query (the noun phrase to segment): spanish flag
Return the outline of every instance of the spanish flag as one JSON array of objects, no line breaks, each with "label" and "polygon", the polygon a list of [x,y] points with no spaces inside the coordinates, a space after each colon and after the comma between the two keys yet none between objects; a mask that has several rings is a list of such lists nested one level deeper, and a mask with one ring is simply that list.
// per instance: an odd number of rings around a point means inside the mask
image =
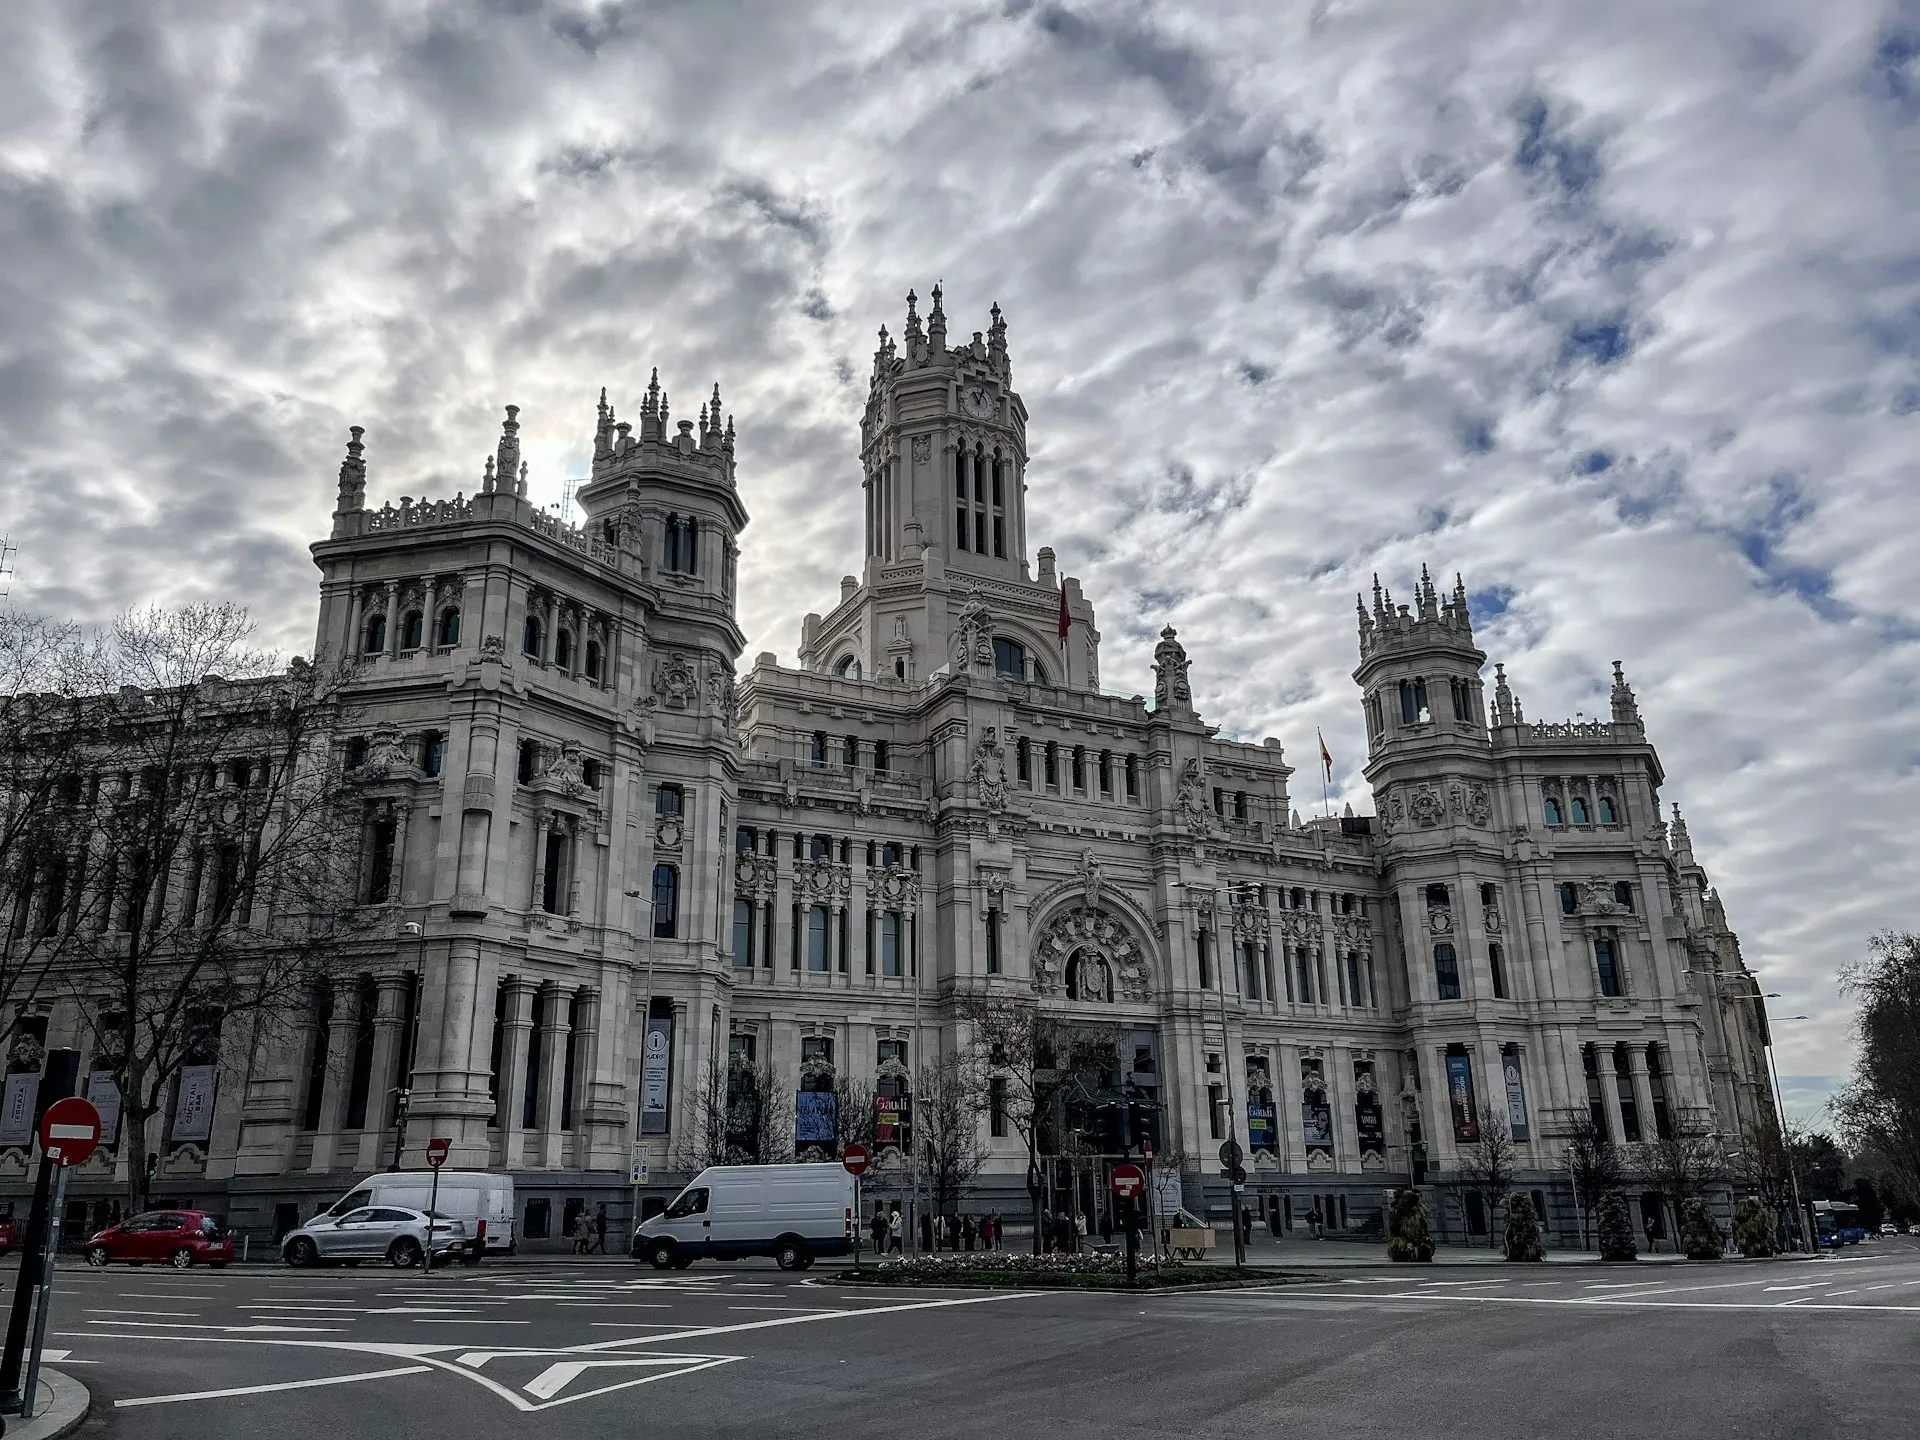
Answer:
[{"label": "spanish flag", "polygon": [[1317,729],[1316,734],[1319,744],[1320,756],[1325,777],[1330,783],[1333,767],[1333,759],[1325,743],[1324,738]]},{"label": "spanish flag", "polygon": [[1057,617],[1057,632],[1060,645],[1064,654],[1071,627],[1071,620],[1065,590],[1065,579],[1064,574],[1060,577],[1059,590],[1059,601]]}]

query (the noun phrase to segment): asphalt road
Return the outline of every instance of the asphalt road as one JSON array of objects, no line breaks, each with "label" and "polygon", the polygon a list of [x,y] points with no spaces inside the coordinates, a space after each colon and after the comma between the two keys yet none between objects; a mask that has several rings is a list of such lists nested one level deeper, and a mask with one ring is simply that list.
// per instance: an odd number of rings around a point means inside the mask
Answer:
[{"label": "asphalt road", "polygon": [[1326,1440],[1348,1437],[1808,1437],[1910,1434],[1920,1407],[1920,1243],[1904,1239],[1863,1246],[1835,1259],[1718,1265],[1347,1270],[1288,1289],[1145,1296],[934,1290],[848,1290],[745,1262],[664,1274],[624,1263],[516,1264],[426,1276],[373,1268],[295,1272],[262,1266],[179,1273],[160,1268],[62,1269],[48,1348],[96,1397],[81,1435],[127,1440],[277,1436],[311,1440],[659,1435],[841,1436],[874,1425],[918,1436],[1258,1436],[1296,1430]]}]

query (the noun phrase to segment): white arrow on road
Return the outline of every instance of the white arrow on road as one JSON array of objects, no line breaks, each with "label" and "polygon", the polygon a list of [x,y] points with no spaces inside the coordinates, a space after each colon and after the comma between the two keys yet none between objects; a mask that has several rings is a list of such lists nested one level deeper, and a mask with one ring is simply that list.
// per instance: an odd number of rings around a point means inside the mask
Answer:
[{"label": "white arrow on road", "polygon": [[589,1370],[629,1367],[647,1367],[659,1371],[640,1380],[624,1382],[629,1385],[686,1374],[724,1364],[740,1358],[736,1356],[696,1357],[664,1355],[653,1357],[607,1360],[567,1361],[553,1364],[522,1387],[525,1392],[543,1400],[551,1400],[571,1382]]}]

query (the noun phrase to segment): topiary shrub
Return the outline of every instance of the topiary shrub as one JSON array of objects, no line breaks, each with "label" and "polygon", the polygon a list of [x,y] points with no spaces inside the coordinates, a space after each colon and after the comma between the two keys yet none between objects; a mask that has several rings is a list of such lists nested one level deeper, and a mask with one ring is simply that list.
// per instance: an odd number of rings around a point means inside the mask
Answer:
[{"label": "topiary shrub", "polygon": [[1733,1232],[1734,1243],[1745,1258],[1763,1258],[1778,1254],[1774,1218],[1770,1210],[1757,1199],[1750,1197],[1741,1202],[1735,1212]]},{"label": "topiary shrub", "polygon": [[1704,1198],[1693,1198],[1686,1203],[1681,1222],[1681,1243],[1687,1257],[1692,1260],[1709,1261],[1721,1259],[1724,1251],[1725,1234]]},{"label": "topiary shrub", "polygon": [[1434,1252],[1434,1243],[1429,1232],[1427,1216],[1422,1202],[1417,1192],[1411,1189],[1402,1189],[1392,1203],[1389,1219],[1388,1259],[1395,1262],[1420,1263],[1431,1262]]},{"label": "topiary shrub", "polygon": [[1603,1198],[1598,1209],[1597,1230],[1602,1261],[1617,1262],[1637,1261],[1637,1248],[1626,1198],[1618,1192],[1611,1192]]},{"label": "topiary shrub", "polygon": [[1505,1259],[1514,1262],[1538,1262],[1544,1259],[1540,1229],[1530,1199],[1526,1196],[1517,1194],[1509,1197],[1506,1206],[1506,1219],[1504,1237]]}]

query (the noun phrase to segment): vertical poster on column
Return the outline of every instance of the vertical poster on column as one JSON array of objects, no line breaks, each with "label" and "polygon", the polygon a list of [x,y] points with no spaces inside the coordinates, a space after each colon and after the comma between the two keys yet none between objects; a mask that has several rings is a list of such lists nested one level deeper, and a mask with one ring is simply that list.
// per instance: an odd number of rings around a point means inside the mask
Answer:
[{"label": "vertical poster on column", "polygon": [[1508,1113],[1509,1128],[1512,1139],[1522,1142],[1530,1138],[1525,1101],[1523,1080],[1518,1051],[1508,1050],[1503,1054],[1502,1062]]},{"label": "vertical poster on column", "polygon": [[4,1094],[0,1096],[0,1146],[23,1146],[32,1143],[34,1135],[35,1106],[40,1077],[37,1071],[24,1071],[8,1075],[5,1083]]},{"label": "vertical poster on column", "polygon": [[641,1073],[641,1134],[646,1135],[666,1134],[669,1130],[669,1091],[672,1038],[672,1021],[670,1016],[658,1016],[647,1019],[644,1034]]},{"label": "vertical poster on column", "polygon": [[876,1147],[903,1146],[905,1141],[903,1130],[903,1098],[876,1094],[874,1098],[874,1139]]},{"label": "vertical poster on column", "polygon": [[1277,1150],[1277,1106],[1270,1096],[1256,1096],[1249,1099],[1247,1106],[1249,1149],[1269,1152]]},{"label": "vertical poster on column", "polygon": [[1477,1143],[1479,1139],[1470,1056],[1463,1054],[1449,1054],[1446,1058],[1446,1069],[1452,1122],[1456,1141],[1469,1144]]},{"label": "vertical poster on column", "polygon": [[121,1112],[121,1096],[111,1071],[96,1070],[89,1073],[84,1097],[94,1105],[100,1117],[101,1127],[100,1145],[104,1148],[113,1148],[117,1143],[117,1133]]},{"label": "vertical poster on column", "polygon": [[211,1065],[187,1065],[179,1073],[171,1140],[178,1142],[205,1142],[210,1139],[215,1097],[215,1067]]},{"label": "vertical poster on column", "polygon": [[798,1146],[819,1145],[831,1148],[834,1142],[837,1101],[836,1092],[828,1091],[798,1091],[795,1097],[795,1141]]},{"label": "vertical poster on column", "polygon": [[1361,1096],[1355,1103],[1355,1117],[1359,1148],[1362,1153],[1382,1154],[1385,1150],[1383,1109],[1376,1094],[1368,1093]]},{"label": "vertical poster on column", "polygon": [[1301,1104],[1304,1143],[1307,1150],[1321,1149],[1330,1151],[1333,1147],[1330,1105],[1318,1093],[1307,1097]]}]

